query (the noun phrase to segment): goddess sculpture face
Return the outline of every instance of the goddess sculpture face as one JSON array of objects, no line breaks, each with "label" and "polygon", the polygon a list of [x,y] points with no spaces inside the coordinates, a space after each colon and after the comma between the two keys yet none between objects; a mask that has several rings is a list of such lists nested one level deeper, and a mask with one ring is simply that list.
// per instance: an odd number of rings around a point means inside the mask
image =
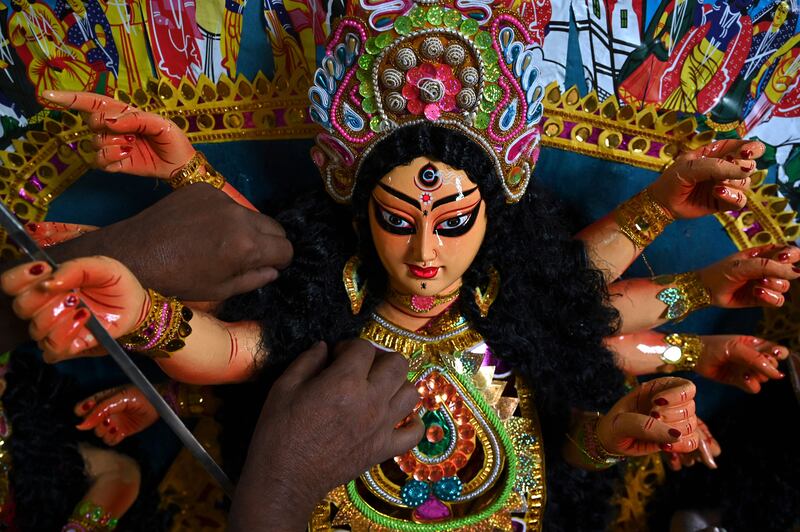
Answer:
[{"label": "goddess sculpture face", "polygon": [[453,168],[446,164],[423,157],[418,157],[405,166],[398,166],[385,175],[374,189],[370,202],[370,226],[374,243],[381,261],[388,274],[391,287],[402,294],[430,296],[447,294],[460,287],[462,277],[478,253],[486,231],[486,208],[479,189],[464,171]]}]

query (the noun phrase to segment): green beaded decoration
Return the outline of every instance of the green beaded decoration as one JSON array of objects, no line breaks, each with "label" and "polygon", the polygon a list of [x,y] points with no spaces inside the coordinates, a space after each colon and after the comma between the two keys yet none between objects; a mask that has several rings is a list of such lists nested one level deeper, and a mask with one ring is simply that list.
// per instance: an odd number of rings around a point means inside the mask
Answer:
[{"label": "green beaded decoration", "polygon": [[360,513],[373,522],[388,529],[412,532],[433,532],[457,529],[470,526],[486,519],[503,508],[507,501],[513,489],[518,467],[518,458],[512,442],[497,414],[487,402],[482,393],[475,388],[470,376],[455,374],[450,374],[459,382],[469,395],[489,424],[496,428],[498,439],[506,453],[507,474],[503,480],[503,487],[494,502],[477,514],[452,520],[447,522],[427,523],[409,522],[386,516],[377,512],[366,503],[359,493],[355,481],[351,481],[347,485],[348,498]]},{"label": "green beaded decoration", "polygon": [[443,21],[445,26],[452,29],[458,27],[462,20],[462,15],[457,11],[450,9],[446,9],[443,16]]},{"label": "green beaded decoration", "polygon": [[495,102],[499,101],[502,96],[502,89],[498,85],[494,84],[487,84],[484,88],[483,94],[483,98],[491,102]]},{"label": "green beaded decoration", "polygon": [[377,39],[374,37],[369,37],[365,44],[365,49],[367,53],[372,55],[376,55],[380,53],[381,49],[377,44]]},{"label": "green beaded decoration", "polygon": [[365,99],[362,102],[362,107],[363,111],[369,114],[374,114],[377,110],[377,106],[375,98],[371,96],[363,98]]},{"label": "green beaded decoration", "polygon": [[360,82],[365,83],[370,83],[372,79],[371,73],[369,71],[358,69],[356,72],[356,77]]},{"label": "green beaded decoration", "polygon": [[436,26],[441,26],[443,21],[443,17],[444,11],[441,6],[432,6],[428,11],[427,16],[427,20],[431,25]]},{"label": "green beaded decoration", "polygon": [[370,70],[373,64],[374,60],[374,56],[367,53],[360,56],[358,60],[359,68],[366,71]]},{"label": "green beaded decoration", "polygon": [[481,51],[482,58],[485,63],[490,64],[496,64],[499,59],[497,52],[492,48],[488,48]]},{"label": "green beaded decoration", "polygon": [[479,28],[478,22],[470,18],[466,18],[461,24],[460,31],[463,35],[467,36],[471,36],[478,32]]},{"label": "green beaded decoration", "polygon": [[488,126],[490,121],[490,117],[488,113],[482,111],[477,113],[476,112],[475,123],[475,127],[478,129],[486,129]]},{"label": "green beaded decoration", "polygon": [[409,12],[408,15],[412,22],[415,27],[419,28],[425,25],[426,17],[426,10],[419,6],[417,6]]},{"label": "green beaded decoration", "polygon": [[496,109],[498,102],[489,100],[484,96],[484,99],[481,100],[479,107],[482,112],[490,113]]},{"label": "green beaded decoration", "polygon": [[401,16],[396,19],[394,24],[394,28],[396,32],[400,35],[405,36],[411,33],[412,29],[412,20],[407,16]]},{"label": "green beaded decoration", "polygon": [[378,133],[381,132],[381,121],[380,117],[376,116],[377,117],[373,117],[370,121],[370,129],[374,132]]},{"label": "green beaded decoration", "polygon": [[380,34],[375,38],[376,45],[380,50],[384,49],[391,44],[393,40],[393,36],[388,32],[384,32]]},{"label": "green beaded decoration", "polygon": [[371,96],[373,91],[373,86],[371,81],[363,81],[359,87],[359,93],[362,97],[366,98]]},{"label": "green beaded decoration", "polygon": [[487,65],[484,69],[484,79],[488,82],[495,83],[499,78],[501,73],[499,66],[496,62]]},{"label": "green beaded decoration", "polygon": [[478,49],[482,50],[486,49],[490,47],[492,43],[492,39],[489,33],[484,31],[480,31],[474,38],[474,44]]}]

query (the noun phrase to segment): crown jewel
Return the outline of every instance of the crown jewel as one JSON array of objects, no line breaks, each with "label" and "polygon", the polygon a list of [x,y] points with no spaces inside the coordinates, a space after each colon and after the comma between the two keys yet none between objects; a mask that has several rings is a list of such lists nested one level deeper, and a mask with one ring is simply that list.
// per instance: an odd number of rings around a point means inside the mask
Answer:
[{"label": "crown jewel", "polygon": [[517,202],[526,190],[539,148],[543,88],[539,83],[528,25],[512,12],[496,11],[477,20],[448,1],[415,6],[389,23],[370,27],[358,18],[343,18],[330,39],[325,56],[309,91],[311,118],[327,130],[317,136],[312,158],[322,173],[329,194],[338,202],[350,202],[361,161],[378,141],[400,128],[427,122],[462,132],[478,144],[492,160],[508,202]]}]

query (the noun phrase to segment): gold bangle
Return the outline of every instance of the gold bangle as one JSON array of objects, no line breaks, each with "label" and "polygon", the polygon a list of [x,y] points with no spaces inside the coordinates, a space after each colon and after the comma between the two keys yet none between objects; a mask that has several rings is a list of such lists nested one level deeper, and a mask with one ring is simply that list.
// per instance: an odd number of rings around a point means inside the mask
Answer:
[{"label": "gold bangle", "polygon": [[577,441],[568,434],[566,434],[567,439],[572,442],[581,453],[582,459],[585,465],[598,469],[606,469],[616,464],[625,459],[625,455],[614,454],[606,450],[600,441],[597,435],[597,425],[600,419],[600,415],[598,411],[593,418],[582,421],[577,434]]},{"label": "gold bangle", "polygon": [[693,311],[712,305],[711,292],[704,286],[696,272],[688,272],[683,274],[661,276],[653,279],[656,283],[664,285],[675,284],[659,292],[656,297],[667,305],[666,316],[670,321],[680,321]]},{"label": "gold bangle", "polygon": [[191,334],[192,329],[189,323],[193,316],[192,310],[185,306],[175,298],[166,298],[153,290],[147,289],[150,303],[150,307],[144,320],[135,330],[119,339],[122,348],[156,358],[169,357],[172,352],[177,351],[185,347],[185,338]]},{"label": "gold bangle", "polygon": [[202,152],[196,151],[190,160],[183,167],[176,171],[169,181],[170,185],[174,190],[189,185],[197,183],[206,183],[218,189],[222,189],[225,184],[225,178],[215,170],[208,162]]},{"label": "gold bangle", "polygon": [[622,233],[632,241],[636,247],[643,249],[655,240],[673,220],[668,211],[651,197],[648,187],[622,204],[615,210],[615,219]]},{"label": "gold bangle", "polygon": [[703,351],[703,343],[700,336],[691,334],[673,333],[664,337],[664,342],[670,346],[661,355],[660,359],[673,368],[672,371],[692,371],[698,362]]}]

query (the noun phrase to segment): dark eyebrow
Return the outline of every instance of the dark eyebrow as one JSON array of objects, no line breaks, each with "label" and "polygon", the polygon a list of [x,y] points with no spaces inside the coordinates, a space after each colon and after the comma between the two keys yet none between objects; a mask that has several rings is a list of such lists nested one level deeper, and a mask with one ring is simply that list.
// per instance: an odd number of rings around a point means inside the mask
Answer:
[{"label": "dark eyebrow", "polygon": [[391,195],[413,206],[421,211],[422,209],[420,203],[416,200],[384,184],[379,182],[378,185],[384,190]]},{"label": "dark eyebrow", "polygon": [[473,188],[464,193],[459,193],[448,196],[434,202],[432,206],[431,210],[435,210],[438,206],[455,201],[459,200],[466,197],[470,195],[478,189],[478,187]]}]

